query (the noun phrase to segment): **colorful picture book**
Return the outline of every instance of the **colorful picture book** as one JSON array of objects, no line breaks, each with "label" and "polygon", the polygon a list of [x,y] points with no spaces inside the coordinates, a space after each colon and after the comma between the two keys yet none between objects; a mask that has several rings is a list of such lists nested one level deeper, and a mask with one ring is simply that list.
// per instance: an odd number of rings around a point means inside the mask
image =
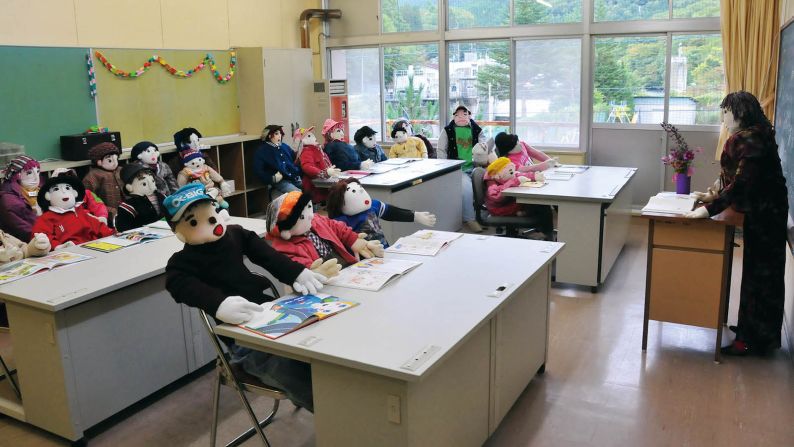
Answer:
[{"label": "colorful picture book", "polygon": [[58,251],[43,257],[32,257],[6,264],[0,267],[0,285],[26,277],[43,270],[48,270],[63,265],[71,264],[94,258],[90,256],[64,251]]},{"label": "colorful picture book", "polygon": [[651,197],[648,203],[642,210],[642,212],[650,212],[681,215],[685,214],[693,210],[697,200],[687,195],[680,195],[670,192],[660,192],[655,196]]},{"label": "colorful picture book", "polygon": [[269,303],[264,303],[265,310],[240,327],[271,339],[276,339],[322,319],[329,317],[358,305],[356,302],[344,301],[337,297],[326,294],[309,294],[297,296],[285,297]]},{"label": "colorful picture book", "polygon": [[375,258],[370,258],[349,266],[341,271],[338,275],[329,280],[327,284],[336,286],[374,291],[378,291],[385,285],[392,280],[414,269],[423,263],[419,262],[395,259]]},{"label": "colorful picture book", "polygon": [[463,233],[458,233],[434,230],[420,230],[413,234],[399,239],[392,245],[386,249],[387,252],[419,255],[426,256],[435,256],[443,248],[453,241],[461,237]]},{"label": "colorful picture book", "polygon": [[135,245],[170,236],[173,234],[155,231],[149,231],[143,228],[139,228],[126,231],[113,236],[110,236],[85,243],[81,245],[82,247],[107,253],[119,250],[129,246]]}]

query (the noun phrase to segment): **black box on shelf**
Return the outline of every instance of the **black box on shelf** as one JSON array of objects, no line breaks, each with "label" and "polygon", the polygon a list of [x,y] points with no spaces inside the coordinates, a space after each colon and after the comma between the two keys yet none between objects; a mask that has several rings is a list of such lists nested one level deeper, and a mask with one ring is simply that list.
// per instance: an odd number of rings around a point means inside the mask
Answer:
[{"label": "black box on shelf", "polygon": [[60,136],[61,151],[62,159],[72,161],[80,161],[88,159],[88,150],[98,144],[104,142],[110,142],[116,145],[122,151],[120,132],[99,132],[95,133],[89,133],[73,135]]}]

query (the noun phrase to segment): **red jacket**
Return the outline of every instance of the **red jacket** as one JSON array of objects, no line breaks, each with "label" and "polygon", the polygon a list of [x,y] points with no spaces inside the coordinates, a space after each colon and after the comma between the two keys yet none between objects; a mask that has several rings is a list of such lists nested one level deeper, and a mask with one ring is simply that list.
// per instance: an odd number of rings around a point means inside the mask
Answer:
[{"label": "red jacket", "polygon": [[[315,214],[312,223],[312,228],[318,236],[327,241],[345,261],[352,264],[359,261],[349,248],[358,240],[358,234],[343,222],[330,219],[322,215]],[[276,250],[286,255],[293,260],[309,268],[314,261],[320,257],[313,244],[307,236],[293,236],[288,240],[273,238],[272,245]]]},{"label": "red jacket", "polygon": [[327,198],[328,190],[323,188],[318,188],[313,185],[312,179],[326,176],[325,172],[332,164],[327,154],[319,147],[315,145],[305,145],[302,149],[299,159],[303,174],[302,178],[303,192],[311,194],[313,202],[318,203],[323,201]]},{"label": "red jacket", "polygon": [[502,183],[498,180],[492,178],[486,174],[485,179],[487,187],[487,193],[485,199],[485,204],[489,213],[495,216],[515,216],[517,212],[521,209],[521,205],[517,204],[514,197],[505,197],[501,195],[502,191],[508,188],[520,186],[520,182],[517,177],[513,177]]},{"label": "red jacket", "polygon": [[93,217],[88,212],[80,206],[62,214],[51,210],[44,212],[33,225],[31,233],[44,233],[49,239],[53,249],[62,244],[69,241],[79,244],[112,235],[116,232]]}]

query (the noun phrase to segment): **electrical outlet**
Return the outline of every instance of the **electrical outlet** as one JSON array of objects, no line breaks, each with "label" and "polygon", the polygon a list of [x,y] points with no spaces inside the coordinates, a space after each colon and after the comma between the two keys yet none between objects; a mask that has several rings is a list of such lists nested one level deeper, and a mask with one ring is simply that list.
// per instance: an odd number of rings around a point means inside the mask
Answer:
[{"label": "electrical outlet", "polygon": [[391,395],[387,395],[387,420],[392,423],[399,424],[401,423],[400,398],[399,396]]}]

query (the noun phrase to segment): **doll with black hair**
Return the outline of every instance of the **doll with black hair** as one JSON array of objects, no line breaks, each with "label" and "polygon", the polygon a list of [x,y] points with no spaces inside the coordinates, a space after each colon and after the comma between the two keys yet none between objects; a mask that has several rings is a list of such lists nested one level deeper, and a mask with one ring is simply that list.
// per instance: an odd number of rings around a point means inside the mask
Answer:
[{"label": "doll with black hair", "polygon": [[180,187],[192,182],[198,182],[204,185],[208,194],[216,200],[220,208],[228,209],[229,205],[223,198],[233,193],[231,187],[217,171],[207,163],[207,160],[201,150],[209,148],[199,142],[201,135],[195,128],[185,128],[174,134],[174,142],[177,148],[179,157],[183,166],[177,176],[177,183]]},{"label": "doll with black hair", "polygon": [[388,158],[380,145],[378,145],[374,136],[378,133],[369,126],[363,126],[356,131],[354,135],[354,140],[356,143],[355,148],[361,160],[371,160],[376,163],[384,161]]},{"label": "doll with black hair", "polygon": [[131,151],[130,158],[131,162],[140,164],[152,171],[157,190],[161,195],[166,196],[174,192],[179,188],[174,174],[169,165],[162,161],[160,157],[160,152],[157,145],[148,141],[141,141],[133,146]]},{"label": "doll with black hair", "polygon": [[407,130],[408,135],[412,137],[419,138],[424,144],[427,151],[428,157],[433,159],[437,158],[436,148],[434,147],[427,137],[420,132],[418,133],[415,132],[410,120],[406,118],[401,118],[394,123],[393,128],[401,127]]},{"label": "doll with black hair", "polygon": [[283,140],[285,135],[282,125],[269,125],[264,128],[261,138],[263,142],[254,154],[253,170],[263,183],[282,193],[301,190],[302,173],[300,168],[296,163],[296,153]]},{"label": "doll with black hair", "polygon": [[398,121],[393,127],[391,131],[391,137],[394,141],[389,153],[389,158],[428,158],[428,153],[426,145],[421,139],[410,134],[409,124],[405,121]]},{"label": "doll with black hair", "polygon": [[85,188],[90,190],[96,194],[104,203],[108,211],[109,216],[107,221],[112,222],[117,212],[118,205],[122,202],[125,197],[123,183],[120,177],[119,157],[122,151],[115,144],[108,142],[103,142],[91,148],[88,152],[89,159],[92,161],[92,166],[88,173],[83,177],[83,184]]},{"label": "doll with black hair", "polygon": [[322,134],[325,138],[325,144],[323,149],[328,156],[332,164],[343,171],[350,170],[368,170],[374,161],[368,160],[360,160],[357,152],[352,145],[348,144],[345,140],[345,132],[343,123],[329,118],[325,120],[322,129]]},{"label": "doll with black hair", "polygon": [[123,231],[144,226],[161,219],[164,215],[162,204],[164,196],[157,191],[154,171],[141,164],[135,163],[129,163],[122,168],[121,175],[128,197],[119,207],[115,223],[117,231]]}]

